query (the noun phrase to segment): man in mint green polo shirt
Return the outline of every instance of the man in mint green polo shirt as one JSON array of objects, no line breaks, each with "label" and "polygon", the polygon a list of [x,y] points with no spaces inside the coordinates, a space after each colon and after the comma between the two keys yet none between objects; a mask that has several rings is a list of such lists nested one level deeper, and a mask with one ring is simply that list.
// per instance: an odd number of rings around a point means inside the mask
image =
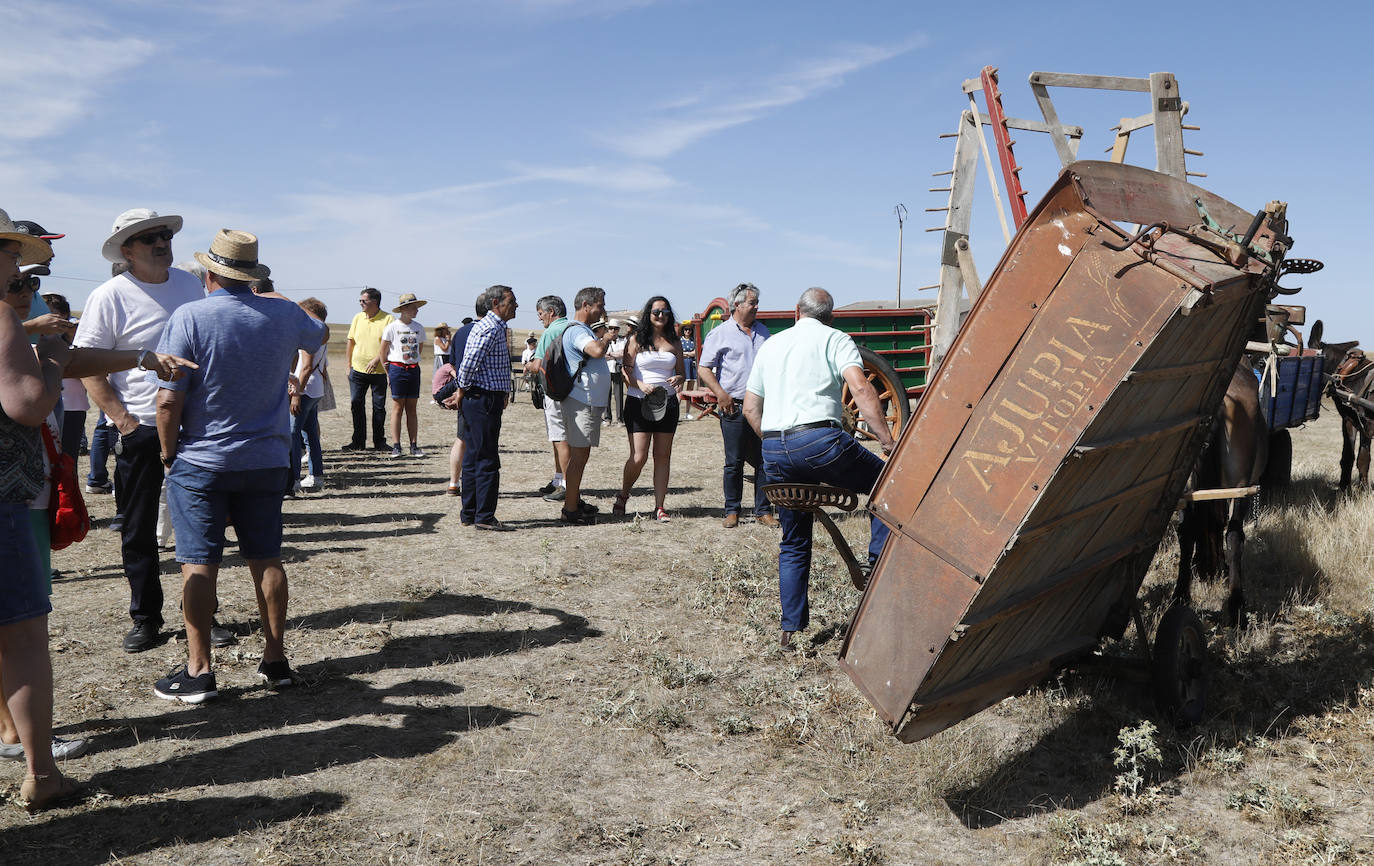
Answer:
[{"label": "man in mint green polo shirt", "polygon": [[[869,494],[884,466],[883,459],[867,449],[841,428],[843,386],[848,385],[862,416],[887,455],[895,444],[881,410],[880,400],[864,373],[859,351],[850,336],[832,328],[834,301],[825,289],[813,288],[804,291],[797,305],[797,325],[770,338],[758,348],[746,388],[743,410],[746,419],[761,437],[765,474],[772,483],[798,482],[821,483]],[[779,582],[782,613],[780,646],[791,650],[793,634],[809,624],[808,584],[811,559],[813,516],[808,512],[778,508],[782,532],[779,557]],[[888,527],[873,516],[869,549],[869,567],[876,561],[888,536]]]},{"label": "man in mint green polo shirt", "polygon": [[[544,409],[547,434],[553,450],[554,473],[550,482],[537,490],[547,501],[563,501],[567,495],[564,471],[569,455],[565,431],[560,408],[548,394],[546,383],[541,386],[544,397]],[[542,361],[553,340],[561,337],[569,322],[564,301],[559,296],[549,295],[540,298],[536,303],[536,314],[545,329],[536,346],[533,359],[527,366],[527,372],[537,374],[543,382]]]}]

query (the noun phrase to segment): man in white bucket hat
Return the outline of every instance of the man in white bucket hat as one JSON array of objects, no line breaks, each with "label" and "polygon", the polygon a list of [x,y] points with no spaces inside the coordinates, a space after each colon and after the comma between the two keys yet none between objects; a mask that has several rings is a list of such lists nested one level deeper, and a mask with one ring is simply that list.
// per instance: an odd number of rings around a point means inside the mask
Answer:
[{"label": "man in white bucket hat", "polygon": [[[134,625],[122,641],[126,652],[144,651],[157,644],[163,620],[159,554],[156,535],[157,512],[165,472],[159,458],[156,424],[157,381],[144,371],[155,362],[153,355],[169,317],[179,306],[204,297],[203,287],[194,276],[172,267],[172,237],[182,228],[183,218],[137,207],[119,214],[101,251],[107,261],[128,264],[128,270],[97,287],[86,302],[74,346],[110,349],[138,349],[145,352],[137,369],[83,379],[88,395],[118,432],[115,473],[117,506],[123,517],[121,554],[131,593],[129,611]],[[232,634],[223,630],[219,640],[232,642]]]},{"label": "man in white bucket hat", "polygon": [[287,580],[280,554],[282,493],[287,484],[290,443],[287,380],[299,351],[315,352],[327,333],[326,325],[290,301],[253,293],[249,284],[265,272],[258,260],[258,237],[248,232],[222,229],[207,252],[195,256],[206,269],[207,297],[172,313],[158,350],[193,360],[200,366],[182,379],[158,383],[157,418],[161,463],[168,468],[168,497],[183,580],[182,608],[186,625],[188,664],[155,683],[157,697],[196,704],[218,696],[210,651],[217,578],[224,551],[226,522],[232,517],[238,546],[254,581],[265,645],[257,676],[275,688],[295,681],[282,646],[287,607]]}]

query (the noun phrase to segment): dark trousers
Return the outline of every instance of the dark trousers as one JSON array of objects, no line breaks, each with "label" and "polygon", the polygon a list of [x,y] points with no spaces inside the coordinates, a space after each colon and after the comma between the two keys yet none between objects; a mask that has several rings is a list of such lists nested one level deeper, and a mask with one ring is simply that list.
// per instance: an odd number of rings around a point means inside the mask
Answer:
[{"label": "dark trousers", "polygon": [[372,434],[373,446],[378,449],[384,449],[387,444],[385,433],[385,401],[387,393],[387,375],[383,372],[369,374],[350,369],[348,376],[350,385],[351,406],[353,425],[352,445],[361,449],[366,443],[366,411],[365,398],[368,387],[372,388],[371,402],[372,406]]},{"label": "dark trousers", "polygon": [[83,410],[66,410],[64,414],[62,426],[61,449],[63,453],[71,456],[75,462],[79,462],[80,448],[83,437],[87,412]]},{"label": "dark trousers", "polygon": [[489,523],[494,520],[499,490],[500,461],[499,442],[502,418],[507,398],[507,392],[471,388],[465,390],[461,410],[464,419],[466,448],[462,465],[462,502],[459,519],[465,523]]},{"label": "dark trousers", "polygon": [[124,570],[131,589],[130,614],[136,624],[147,620],[162,625],[163,590],[160,581],[160,561],[156,535],[156,526],[160,492],[164,478],[164,468],[160,459],[160,447],[156,427],[141,425],[129,434],[119,437],[115,447],[115,491],[117,508],[123,519],[121,554]]},{"label": "dark trousers", "polygon": [[614,410],[614,420],[623,423],[624,417],[625,384],[621,374],[618,369],[611,377],[611,397],[605,416],[607,420],[612,420],[612,410]]},{"label": "dark trousers", "polygon": [[739,402],[735,403],[734,411],[731,415],[720,414],[720,424],[724,446],[725,462],[723,472],[724,509],[726,514],[740,514],[744,477],[743,467],[746,463],[755,469],[754,498],[753,513],[757,516],[770,512],[770,505],[762,489],[769,481],[763,466],[761,440],[743,416]]},{"label": "dark trousers", "polygon": [[108,460],[109,455],[113,450],[118,437],[117,431],[101,412],[95,427],[89,450],[89,468],[86,483],[94,485],[104,485],[109,483]]}]

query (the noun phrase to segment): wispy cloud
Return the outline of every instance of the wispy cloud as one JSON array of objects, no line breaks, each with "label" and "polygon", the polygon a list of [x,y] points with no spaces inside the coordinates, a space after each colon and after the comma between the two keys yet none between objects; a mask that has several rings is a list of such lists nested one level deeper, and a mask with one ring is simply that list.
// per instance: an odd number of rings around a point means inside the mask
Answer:
[{"label": "wispy cloud", "polygon": [[94,101],[111,88],[119,75],[144,63],[156,51],[152,41],[120,35],[94,20],[90,14],[45,4],[0,5],[0,33],[6,33],[4,50],[0,52],[0,77],[12,83],[5,91],[9,119],[0,128],[0,137],[15,140],[39,139],[61,132],[85,115]]},{"label": "wispy cloud", "polygon": [[842,47],[829,56],[806,63],[780,74],[751,90],[745,89],[740,95],[714,102],[699,93],[666,99],[656,109],[657,117],[650,118],[633,128],[601,138],[609,145],[635,158],[649,160],[666,158],[712,134],[753,121],[771,111],[800,102],[818,93],[841,86],[850,75],[910,51],[924,44],[924,37],[915,37],[901,43],[887,46],[857,45]]},{"label": "wispy cloud", "polygon": [[670,188],[677,185],[676,181],[657,166],[638,164],[623,166],[605,166],[595,165],[560,167],[514,164],[514,169],[519,172],[522,180],[534,181],[539,180],[555,181],[619,192],[651,192]]}]

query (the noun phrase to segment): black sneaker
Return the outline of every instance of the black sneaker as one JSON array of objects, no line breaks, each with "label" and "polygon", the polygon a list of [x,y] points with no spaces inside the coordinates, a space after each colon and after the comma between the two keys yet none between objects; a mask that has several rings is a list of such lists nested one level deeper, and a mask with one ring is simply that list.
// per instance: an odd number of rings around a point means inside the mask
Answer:
[{"label": "black sneaker", "polygon": [[365,450],[365,446],[363,444],[350,442],[341,447],[340,450],[346,452],[361,451]]},{"label": "black sneaker", "polygon": [[541,495],[546,495],[551,493],[559,486],[556,482],[552,481],[551,482],[538,489],[537,492]]},{"label": "black sneaker", "polygon": [[219,624],[217,621],[212,619],[210,634],[210,642],[213,647],[222,648],[234,645],[238,643],[237,637],[233,632]]},{"label": "black sneaker", "polygon": [[571,525],[593,525],[597,522],[595,514],[581,509],[572,512],[565,510],[561,510],[561,519],[563,523]]},{"label": "black sneaker", "polygon": [[287,661],[283,659],[275,662],[261,662],[257,670],[257,676],[270,687],[282,687],[295,685],[295,676]]},{"label": "black sneaker", "polygon": [[123,648],[125,652],[132,653],[142,652],[153,647],[158,643],[160,627],[158,622],[146,621],[136,623],[123,639]]},{"label": "black sneaker", "polygon": [[155,696],[165,700],[178,700],[186,703],[197,704],[216,698],[218,694],[215,677],[212,671],[193,677],[188,674],[187,670],[184,666],[173,671],[166,677],[157,681],[154,686]]}]

